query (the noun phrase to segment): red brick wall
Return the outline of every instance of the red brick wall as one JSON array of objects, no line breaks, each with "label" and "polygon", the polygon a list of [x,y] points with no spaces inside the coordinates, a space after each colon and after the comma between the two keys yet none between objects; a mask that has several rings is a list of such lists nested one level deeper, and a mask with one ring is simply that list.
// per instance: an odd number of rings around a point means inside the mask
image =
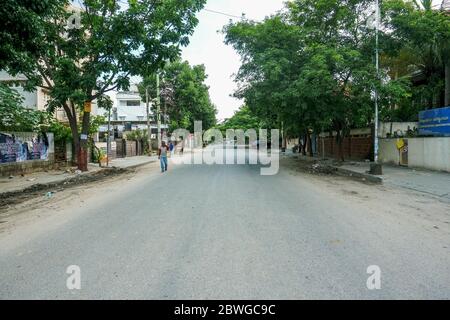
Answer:
[{"label": "red brick wall", "polygon": [[[360,137],[358,136],[356,137],[347,137],[343,139],[342,146],[344,159],[355,160],[362,160],[371,159],[373,153],[372,151],[373,147],[372,138],[369,136],[364,136]],[[322,150],[324,145],[324,156],[339,159],[339,147],[336,141],[336,137],[326,137],[326,138],[318,138],[318,152],[319,156],[322,156]],[[322,145],[322,139],[324,140]]]}]

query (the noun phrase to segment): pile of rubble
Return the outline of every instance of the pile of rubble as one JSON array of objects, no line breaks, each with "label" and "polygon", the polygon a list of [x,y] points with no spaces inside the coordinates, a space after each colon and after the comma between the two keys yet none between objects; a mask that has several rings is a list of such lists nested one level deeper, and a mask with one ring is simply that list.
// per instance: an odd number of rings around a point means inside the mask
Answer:
[{"label": "pile of rubble", "polygon": [[316,162],[309,167],[309,172],[313,174],[326,175],[331,175],[336,173],[336,168],[328,164],[323,163],[319,162]]}]

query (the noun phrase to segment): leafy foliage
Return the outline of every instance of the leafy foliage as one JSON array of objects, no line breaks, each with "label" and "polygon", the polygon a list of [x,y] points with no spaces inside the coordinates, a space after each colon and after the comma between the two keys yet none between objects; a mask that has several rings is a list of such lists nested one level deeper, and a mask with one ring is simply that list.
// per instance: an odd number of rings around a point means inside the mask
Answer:
[{"label": "leafy foliage", "polygon": [[38,133],[43,132],[50,132],[54,134],[54,138],[56,143],[69,141],[72,137],[70,127],[57,121],[50,113],[26,108],[22,107],[23,98],[15,89],[11,88],[4,84],[0,84],[0,130],[10,132],[34,132]]},{"label": "leafy foliage", "polygon": [[[439,12],[427,9],[429,5],[428,1],[421,1],[420,9],[401,0],[386,0],[382,13],[385,28],[380,31],[381,69],[378,75],[375,68],[375,30],[369,27],[374,1],[362,0],[294,0],[287,3],[284,11],[267,18],[262,23],[247,20],[227,25],[224,29],[226,43],[232,45],[241,56],[243,63],[236,77],[239,89],[234,93],[237,97],[245,99],[246,104],[251,111],[270,126],[282,128],[291,136],[307,136],[312,131],[335,130],[339,143],[351,128],[373,125],[374,88],[377,89],[382,118],[386,120],[399,119],[408,120],[417,116],[417,112],[424,105],[411,104],[420,97],[434,97],[443,87],[443,66],[447,60],[450,28],[448,17]],[[410,75],[415,70],[423,70],[427,77],[426,85],[422,88],[413,87]]]},{"label": "leafy foliage", "polygon": [[[424,109],[443,106],[444,100],[441,94],[444,90],[445,81],[450,82],[450,75],[445,76],[445,65],[450,66],[450,17],[443,12],[436,10],[432,10],[432,1],[416,1],[410,3],[399,0],[389,0],[384,3],[384,8],[387,18],[387,26],[394,31],[389,34],[389,53],[395,58],[406,52],[410,55],[407,59],[409,63],[408,68],[408,74],[422,79],[416,79],[417,84],[412,88],[410,104],[414,105],[412,109]],[[405,105],[406,110],[412,106]]]},{"label": "leafy foliage", "polygon": [[35,1],[13,0],[2,0],[0,8],[0,71],[9,66],[14,68],[26,68],[27,71],[32,71],[32,56],[40,54],[46,45],[42,40],[45,36],[44,31],[44,20],[52,17],[58,9],[67,4],[67,0],[43,0]]},{"label": "leafy foliage", "polygon": [[144,147],[144,152],[147,153],[150,151],[149,140],[148,130],[144,130],[138,129],[137,130],[127,133],[126,138],[127,140],[141,142]]},{"label": "leafy foliage", "polygon": [[258,131],[260,128],[264,128],[264,126],[260,119],[254,115],[250,109],[246,106],[242,106],[239,110],[235,112],[233,116],[220,125],[217,126],[218,129],[225,133],[229,129],[241,129],[245,131],[251,129]]},{"label": "leafy foliage", "polygon": [[19,132],[40,132],[43,126],[48,125],[49,118],[48,114],[31,109],[22,108],[23,99],[17,91],[0,82],[0,130],[4,131]]},{"label": "leafy foliage", "polygon": [[[212,103],[209,94],[209,89],[205,82],[207,76],[203,65],[190,66],[188,62],[184,62],[177,60],[173,62],[165,65],[161,72],[161,84],[160,88],[161,104],[161,110],[166,112],[170,119],[170,130],[181,128],[193,131],[194,125],[194,121],[202,121],[203,125],[203,129],[207,130],[216,124],[216,115],[217,111],[215,107]],[[156,75],[152,74],[146,77],[139,87],[140,87],[141,96],[145,99],[145,88],[148,87],[151,98],[156,97]]]}]

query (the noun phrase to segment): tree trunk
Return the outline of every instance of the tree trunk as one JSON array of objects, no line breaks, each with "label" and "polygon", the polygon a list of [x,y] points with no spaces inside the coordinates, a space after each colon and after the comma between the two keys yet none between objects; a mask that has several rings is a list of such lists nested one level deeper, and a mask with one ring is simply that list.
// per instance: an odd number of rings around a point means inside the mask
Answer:
[{"label": "tree trunk", "polygon": [[447,62],[445,65],[445,97],[444,99],[445,103],[445,107],[450,106],[450,60],[449,58]]},{"label": "tree trunk", "polygon": [[307,145],[307,130],[303,135],[302,151],[302,155],[305,156],[307,155],[306,149]]},{"label": "tree trunk", "polygon": [[77,119],[77,115],[74,113],[75,109],[72,104],[72,109],[67,103],[63,103],[63,108],[66,114],[69,121],[69,125],[71,130],[72,135],[73,149],[75,153],[74,157],[73,158],[77,164],[78,162],[78,158],[80,143],[78,129]]},{"label": "tree trunk", "polygon": [[314,156],[312,148],[312,142],[311,135],[308,131],[308,152],[310,157],[313,157]]},{"label": "tree trunk", "polygon": [[78,169],[82,171],[88,171],[88,138],[89,134],[90,116],[90,112],[85,111],[83,114],[82,127],[82,131],[80,137],[79,149],[78,156]]},{"label": "tree trunk", "polygon": [[299,132],[299,145],[298,152],[299,154],[303,154],[304,143],[302,141],[303,133],[301,129]]}]

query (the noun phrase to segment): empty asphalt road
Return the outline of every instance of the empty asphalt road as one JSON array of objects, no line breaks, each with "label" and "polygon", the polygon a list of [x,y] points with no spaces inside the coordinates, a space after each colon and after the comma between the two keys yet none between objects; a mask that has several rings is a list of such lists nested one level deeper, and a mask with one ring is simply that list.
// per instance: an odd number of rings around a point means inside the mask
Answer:
[{"label": "empty asphalt road", "polygon": [[[366,185],[336,177],[318,177],[292,170],[296,163],[284,158],[280,174],[273,176],[261,176],[258,166],[207,166],[171,166],[169,172],[161,175],[156,164],[146,166],[131,174],[84,188],[79,187],[58,193],[53,198],[33,200],[0,217],[4,222],[0,226],[0,299],[261,299],[351,299],[450,298],[450,206],[428,196],[387,187]],[[72,265],[80,266],[81,274],[81,290],[68,290],[66,269]],[[377,265],[381,271],[381,290],[369,290],[366,285],[368,266]]]}]

